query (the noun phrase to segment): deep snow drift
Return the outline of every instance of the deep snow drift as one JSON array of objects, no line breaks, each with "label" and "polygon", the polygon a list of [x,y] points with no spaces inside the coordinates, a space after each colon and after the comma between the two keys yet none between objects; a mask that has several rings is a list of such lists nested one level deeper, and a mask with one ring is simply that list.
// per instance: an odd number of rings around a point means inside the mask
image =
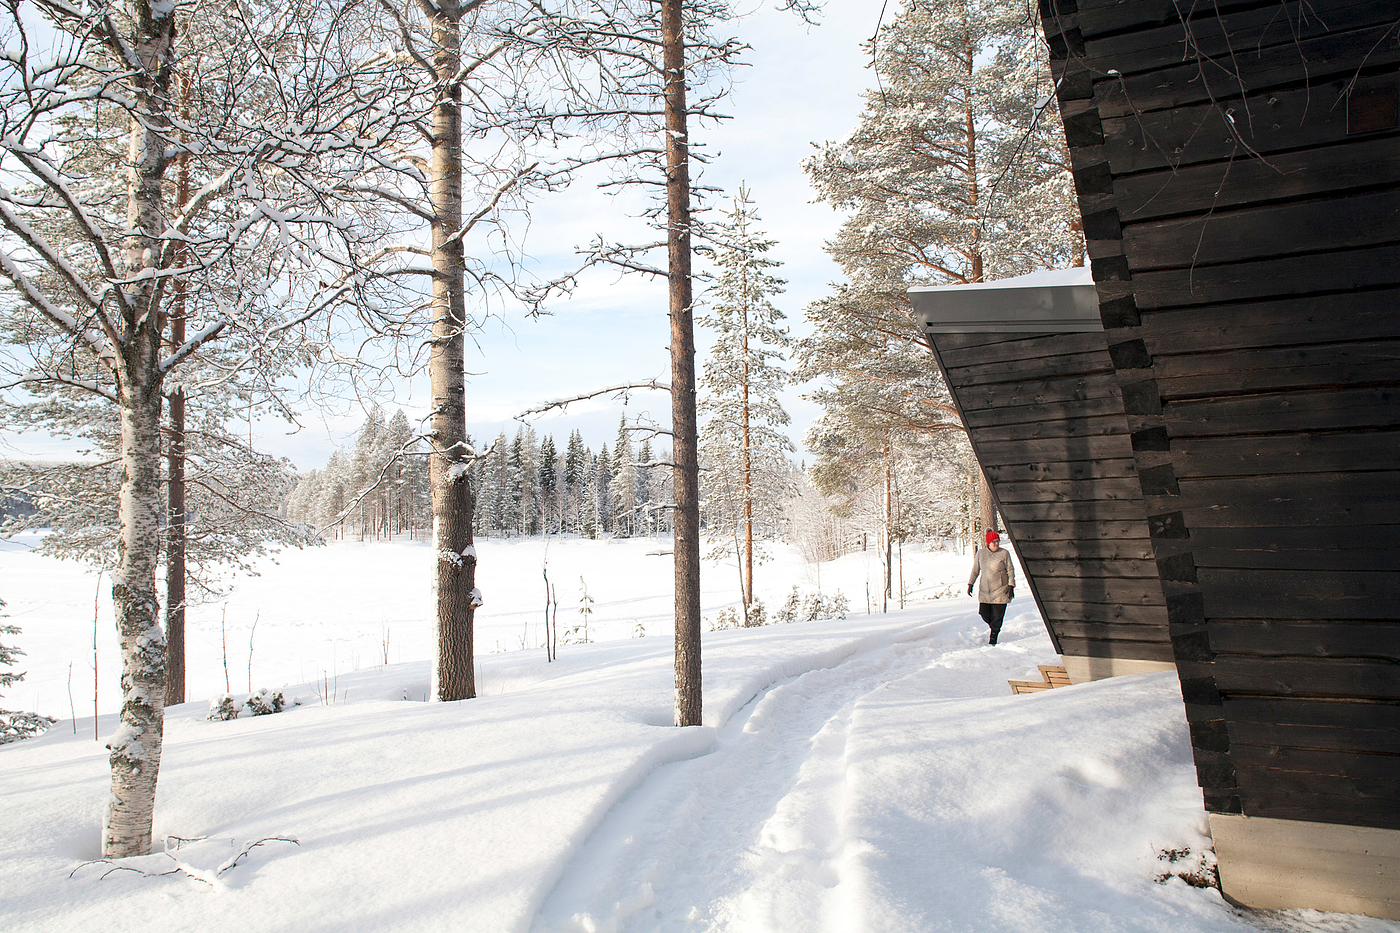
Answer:
[{"label": "deep snow drift", "polygon": [[[1400,931],[1400,924],[1312,912],[1246,914],[1164,872],[1191,866],[1208,841],[1177,687],[1171,674],[1130,677],[1027,696],[1010,696],[1005,680],[1030,676],[1054,654],[1029,599],[1013,603],[1002,645],[990,648],[969,599],[914,600],[906,611],[818,621],[705,635],[705,727],[673,729],[669,636],[565,646],[553,665],[536,649],[482,655],[483,698],[449,705],[420,703],[429,676],[426,660],[346,665],[284,691],[304,704],[277,715],[211,723],[204,699],[169,710],[156,820],[157,837],[203,838],[121,866],[95,863],[107,776],[105,752],[82,715],[37,739],[0,748],[0,930],[11,931],[325,931],[988,931]],[[397,547],[351,546],[310,552],[337,572],[321,578],[288,555],[263,575],[253,679],[277,686],[273,672],[322,661],[289,656],[386,617],[407,628],[421,604]],[[594,620],[619,635],[656,611],[657,563],[637,542],[552,543],[549,562],[567,579],[565,552],[577,552],[591,593],[631,579],[638,595],[598,593]],[[0,554],[0,584],[36,668],[61,671],[91,635],[91,586],[85,613],[36,640],[35,616],[66,597],[32,554]],[[939,593],[966,578],[963,557],[926,553],[909,582]],[[825,567],[824,582],[860,583],[861,567]],[[765,567],[776,589],[798,563],[788,554]],[[223,689],[222,663],[197,673],[197,683]],[[1157,857],[1164,848],[1193,850],[1173,867]],[[395,629],[394,641],[407,656],[417,637]],[[103,714],[98,731],[109,734],[116,717]],[[40,653],[60,644],[62,665]],[[706,612],[729,590],[716,586]]]}]

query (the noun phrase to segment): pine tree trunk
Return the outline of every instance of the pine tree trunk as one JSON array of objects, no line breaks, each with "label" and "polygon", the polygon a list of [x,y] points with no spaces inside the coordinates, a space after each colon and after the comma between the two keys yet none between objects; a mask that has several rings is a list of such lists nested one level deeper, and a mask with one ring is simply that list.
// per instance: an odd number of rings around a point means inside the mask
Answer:
[{"label": "pine tree trunk", "polygon": [[[185,394],[178,389],[169,395],[169,440],[167,466],[166,621],[166,673],[165,706],[173,706],[185,702],[186,691],[185,638],[186,603],[186,508],[185,459],[186,455]],[[184,342],[183,314],[172,318],[172,341],[178,346]]]},{"label": "pine tree trunk", "polygon": [[[969,41],[965,47],[966,56],[965,67],[968,80],[966,87],[965,116],[968,192],[968,209],[970,218],[978,218],[980,194],[977,172],[977,128],[974,114],[971,88],[975,65],[975,50]],[[983,281],[984,273],[983,257],[981,251],[981,227],[980,220],[971,225],[971,273],[970,282],[979,283]]]},{"label": "pine tree trunk", "polygon": [[162,747],[165,682],[165,639],[160,625],[155,576],[160,544],[159,530],[162,385],[160,291],[155,278],[145,275],[156,263],[166,225],[162,201],[162,185],[166,162],[170,78],[174,36],[174,6],[146,7],[138,18],[134,52],[145,69],[135,79],[146,114],[131,124],[127,171],[128,232],[123,245],[124,300],[120,309],[120,339],[116,363],[123,474],[118,493],[118,554],[112,589],[122,662],[120,726],[110,741],[111,789],[103,825],[103,856],[110,858],[144,855],[150,851],[157,778]]},{"label": "pine tree trunk", "polygon": [[892,476],[892,448],[887,431],[883,450],[884,468],[884,525],[885,529],[884,582],[883,602],[885,611],[888,607],[888,602],[893,596],[892,580],[893,576],[893,499]]},{"label": "pine tree trunk", "polygon": [[752,458],[750,426],[749,369],[747,360],[748,348],[748,337],[746,332],[742,340],[743,375],[742,398],[742,470],[744,517],[744,587],[743,596],[746,618],[748,609],[753,604],[753,579],[754,557]]},{"label": "pine tree trunk", "polygon": [[702,724],[700,617],[700,564],[697,418],[692,297],[686,84],[682,14],[684,0],[661,0],[661,19],[665,88],[664,92],[668,237],[668,271],[672,374],[672,416],[675,507],[675,640],[676,726],[689,726]]},{"label": "pine tree trunk", "polygon": [[[185,471],[186,461],[186,397],[182,388],[177,388],[169,394],[169,427],[167,473],[166,618],[166,676],[165,705],[169,707],[186,702],[186,646],[185,642],[187,521]],[[172,349],[182,346],[186,338],[186,281],[182,278],[174,282],[169,321],[170,333],[169,342]],[[182,155],[180,159],[177,188],[177,202],[182,208],[190,199],[190,180],[187,160]],[[188,122],[188,87],[182,86],[182,117]],[[188,249],[181,248],[176,254],[179,265],[188,258]]]},{"label": "pine tree trunk", "polygon": [[[453,85],[450,96],[436,104],[433,123],[431,196],[433,204],[432,242],[433,258],[432,335],[429,368],[433,402],[430,477],[434,520],[436,621],[435,695],[442,702],[475,697],[473,645],[476,558],[472,544],[472,494],[467,466],[464,369],[465,289],[462,238],[454,236],[460,227],[462,212],[460,86]],[[435,66],[445,81],[459,69],[460,9],[454,0],[444,0],[434,20]]]},{"label": "pine tree trunk", "polygon": [[984,536],[987,531],[996,530],[996,509],[985,475],[979,465],[977,465],[976,472],[980,522],[981,526],[979,537]]}]

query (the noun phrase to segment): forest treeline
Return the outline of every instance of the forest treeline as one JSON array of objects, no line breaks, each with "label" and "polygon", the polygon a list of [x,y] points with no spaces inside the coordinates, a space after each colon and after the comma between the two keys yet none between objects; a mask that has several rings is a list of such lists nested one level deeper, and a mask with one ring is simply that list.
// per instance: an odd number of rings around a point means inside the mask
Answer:
[{"label": "forest treeline", "polygon": [[[511,437],[504,432],[480,448],[470,470],[475,498],[474,533],[493,538],[565,533],[590,538],[666,533],[671,531],[669,451],[654,452],[649,436],[633,442],[634,430],[623,420],[611,449],[605,442],[596,452],[584,443],[580,430],[571,430],[563,444],[525,424]],[[285,500],[286,519],[314,527],[323,538],[361,540],[430,537],[432,514],[424,449],[401,409],[387,420],[377,407],[371,411],[350,450],[336,450],[324,467],[301,474]]]},{"label": "forest treeline", "polygon": [[[623,417],[613,442],[594,450],[574,428],[564,443],[525,424],[511,436],[503,432],[479,450],[471,480],[477,496],[473,528],[478,537],[504,538],[556,534],[595,539],[671,534],[668,449],[654,450],[650,436],[633,441],[638,430]],[[972,537],[978,505],[974,480],[956,456],[941,465],[913,455],[897,455],[892,470],[892,525],[886,528],[883,488],[868,490],[866,495],[830,496],[815,488],[809,469],[782,458],[770,459],[760,483],[776,497],[753,527],[759,544],[781,539],[799,548],[812,560],[831,560],[847,552],[913,541],[962,542]],[[334,451],[325,466],[302,472],[288,482],[282,508],[283,518],[322,540],[430,540],[432,515],[423,449],[402,409],[386,419],[380,407],[372,408],[351,446]],[[734,503],[718,491],[718,484],[704,484],[713,494],[702,497],[702,522],[713,558],[738,554],[730,537],[737,526],[726,513]],[[712,450],[701,456],[704,474],[722,474]]]}]

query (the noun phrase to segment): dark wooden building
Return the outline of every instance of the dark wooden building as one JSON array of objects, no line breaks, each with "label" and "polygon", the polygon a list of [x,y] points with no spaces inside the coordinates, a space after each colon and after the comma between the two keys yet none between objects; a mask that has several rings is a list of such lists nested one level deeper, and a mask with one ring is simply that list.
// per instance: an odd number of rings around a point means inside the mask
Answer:
[{"label": "dark wooden building", "polygon": [[1104,335],[1095,288],[1087,268],[1029,276],[982,285],[911,289],[910,298],[956,405],[1007,531],[1026,572],[1026,582],[1073,682],[1174,667],[1166,606],[1157,572],[1121,394]]},{"label": "dark wooden building", "polygon": [[[1042,12],[1089,248],[1107,356],[1116,380],[1202,788],[1227,897],[1257,907],[1312,907],[1400,918],[1400,280],[1400,5],[1394,0],[1226,0],[1200,5],[1166,0],[1042,0]],[[1090,481],[1119,486],[1128,473]]]}]

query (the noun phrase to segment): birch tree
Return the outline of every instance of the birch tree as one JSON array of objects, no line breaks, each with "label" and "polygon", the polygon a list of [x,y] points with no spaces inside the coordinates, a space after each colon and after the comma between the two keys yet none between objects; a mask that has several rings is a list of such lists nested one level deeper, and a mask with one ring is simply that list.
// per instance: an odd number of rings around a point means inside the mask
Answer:
[{"label": "birch tree", "polygon": [[[123,665],[120,725],[109,741],[112,785],[103,828],[103,855],[118,858],[148,852],[163,734],[166,647],[154,577],[159,554],[161,412],[167,383],[218,342],[255,370],[286,325],[274,285],[318,263],[317,229],[331,227],[343,238],[353,234],[327,209],[337,203],[330,168],[362,161],[396,119],[386,87],[364,96],[366,76],[342,51],[336,32],[323,33],[313,61],[303,40],[309,32],[342,23],[324,10],[296,2],[275,8],[189,8],[137,0],[110,7],[74,7],[61,0],[42,0],[0,15],[7,53],[0,63],[0,168],[8,182],[0,197],[0,271],[9,285],[0,308],[13,355],[11,389],[87,395],[115,407],[119,424],[118,536],[113,595]],[[84,166],[66,126],[101,122],[112,113],[126,124],[127,148],[117,168]],[[169,298],[179,280],[221,296],[180,342],[171,342]],[[169,170],[178,159],[188,160],[197,186],[187,200],[171,198]],[[190,97],[177,103],[176,80],[183,75]],[[31,29],[30,15],[47,21],[46,29]]]}]

